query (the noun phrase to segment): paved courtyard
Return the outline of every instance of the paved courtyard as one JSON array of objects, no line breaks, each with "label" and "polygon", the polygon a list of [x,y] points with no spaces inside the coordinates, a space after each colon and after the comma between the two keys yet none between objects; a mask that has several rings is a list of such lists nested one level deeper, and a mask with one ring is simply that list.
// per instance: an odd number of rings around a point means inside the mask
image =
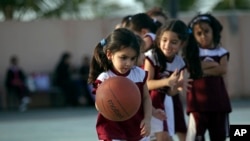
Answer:
[{"label": "paved courtyard", "polygon": [[[6,111],[0,111],[0,141],[96,141],[98,140],[96,135],[95,128],[96,115],[97,113],[94,107],[79,107],[77,108],[62,108],[40,109],[31,109],[26,112]],[[231,124],[250,124],[250,98],[245,100],[236,100],[232,101],[233,111],[230,115],[230,120]]]}]

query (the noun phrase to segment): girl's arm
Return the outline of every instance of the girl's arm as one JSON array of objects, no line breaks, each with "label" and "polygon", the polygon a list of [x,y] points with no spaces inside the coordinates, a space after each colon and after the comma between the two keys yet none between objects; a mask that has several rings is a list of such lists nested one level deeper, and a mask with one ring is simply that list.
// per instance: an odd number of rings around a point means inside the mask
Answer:
[{"label": "girl's arm", "polygon": [[160,109],[156,109],[156,108],[152,106],[152,116],[153,116],[158,119],[162,120],[166,120],[167,117],[165,111],[159,108]]},{"label": "girl's arm", "polygon": [[218,63],[214,61],[201,61],[201,66],[203,70],[208,69],[209,69],[219,66],[219,63]]},{"label": "girl's arm", "polygon": [[145,69],[148,73],[147,84],[149,90],[157,89],[162,88],[167,86],[172,88],[173,87],[175,86],[177,81],[179,77],[178,72],[178,70],[175,71],[170,77],[166,78],[164,78],[157,80],[154,79],[155,72],[154,68],[149,61],[149,60],[146,59],[145,62],[144,67],[144,71]]},{"label": "girl's arm", "polygon": [[[205,75],[212,76],[221,76],[227,73],[227,67],[228,61],[227,56],[223,56],[220,61],[220,63],[216,63],[219,65],[216,66],[204,69],[203,68],[203,72]],[[205,63],[207,62],[202,62]]]},{"label": "girl's arm", "polygon": [[143,89],[143,95],[142,100],[144,112],[144,118],[141,122],[141,126],[140,124],[141,130],[141,135],[145,136],[149,136],[150,134],[150,129],[151,131],[150,127],[152,114],[152,105],[151,98],[150,98],[148,89],[146,84],[144,84]]},{"label": "girl's arm", "polygon": [[142,99],[144,111],[144,119],[148,119],[149,121],[151,120],[152,112],[152,104],[148,89],[146,84],[144,84],[143,91],[143,95]]}]

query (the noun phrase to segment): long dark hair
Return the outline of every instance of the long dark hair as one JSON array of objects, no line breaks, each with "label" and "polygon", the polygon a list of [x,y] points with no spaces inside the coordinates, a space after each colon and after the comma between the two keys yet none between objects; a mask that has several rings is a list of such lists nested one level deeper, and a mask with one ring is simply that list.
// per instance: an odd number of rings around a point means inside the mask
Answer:
[{"label": "long dark hair", "polygon": [[202,77],[203,73],[202,71],[200,59],[199,54],[199,48],[196,42],[193,34],[191,29],[189,29],[189,38],[185,47],[182,48],[182,56],[184,60],[185,61],[190,74],[190,78],[195,79]]},{"label": "long dark hair", "polygon": [[151,32],[154,33],[156,33],[158,29],[161,25],[161,23],[157,21],[154,21],[150,16],[145,13],[140,13],[136,14],[131,17],[130,18],[129,25],[128,23],[128,28],[132,30],[132,31],[141,32],[142,28],[147,29]]},{"label": "long dark hair", "polygon": [[221,33],[223,29],[222,25],[220,23],[215,17],[210,14],[206,13],[208,14],[199,14],[192,19],[189,23],[188,26],[190,35],[189,38],[187,45],[183,48],[182,53],[184,59],[188,67],[188,69],[190,73],[190,77],[194,79],[198,79],[198,78],[202,77],[203,73],[201,66],[201,62],[199,54],[199,47],[198,43],[197,43],[193,33],[193,29],[194,25],[202,23],[205,23],[209,24],[213,31],[213,41],[216,48],[220,43],[221,37]]},{"label": "long dark hair", "polygon": [[194,25],[202,23],[206,23],[209,24],[213,31],[213,41],[216,48],[220,43],[221,37],[221,33],[223,29],[223,26],[221,24],[215,17],[208,13],[204,13],[206,14],[199,14],[197,15],[189,22],[188,27],[193,30]]},{"label": "long dark hair", "polygon": [[155,48],[153,48],[153,53],[158,55],[155,55],[155,58],[160,65],[160,71],[163,72],[167,66],[166,65],[166,61],[167,61],[165,56],[161,50],[160,47],[160,41],[162,36],[164,32],[169,31],[171,31],[177,34],[179,39],[184,42],[185,41],[188,39],[188,29],[186,25],[183,21],[179,20],[171,20],[169,21],[159,29],[156,35],[156,40]]},{"label": "long dark hair", "polygon": [[106,55],[107,51],[109,51],[112,53],[114,53],[124,48],[128,48],[129,47],[135,50],[136,52],[137,57],[139,56],[140,52],[140,47],[135,34],[131,31],[125,28],[120,28],[115,30],[106,38],[101,40],[97,45],[94,50],[94,52],[90,66],[90,71],[88,81],[88,83],[93,83],[96,79],[100,73],[108,70],[111,69],[112,65],[112,64],[108,59]]}]

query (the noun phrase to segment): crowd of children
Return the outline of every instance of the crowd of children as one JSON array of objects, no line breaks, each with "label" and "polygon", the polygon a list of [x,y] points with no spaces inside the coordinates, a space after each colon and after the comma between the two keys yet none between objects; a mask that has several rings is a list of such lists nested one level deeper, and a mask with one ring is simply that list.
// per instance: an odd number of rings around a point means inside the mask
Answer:
[{"label": "crowd of children", "polygon": [[[224,48],[221,43],[221,34],[223,27],[217,18],[210,14],[196,14],[188,24],[179,19],[169,19],[165,12],[160,8],[154,8],[144,13],[140,13],[125,16],[121,21],[109,35],[100,40],[95,47],[91,62],[85,57],[82,65],[79,71],[82,82],[76,82],[72,81],[72,67],[70,63],[71,55],[69,52],[65,52],[61,57],[55,69],[53,80],[54,84],[62,90],[65,96],[65,106],[75,106],[80,103],[86,103],[86,100],[94,105],[94,100],[90,94],[86,94],[84,99],[80,99],[78,93],[90,93],[88,84],[93,85],[93,95],[100,84],[110,77],[119,76],[125,77],[133,81],[138,87],[140,91],[142,99],[140,107],[137,113],[131,118],[125,121],[112,121],[107,119],[99,113],[97,117],[96,129],[98,137],[100,141],[173,141],[175,134],[180,141],[205,141],[205,132],[209,131],[209,137],[211,141],[225,141],[229,134],[229,114],[232,110],[230,100],[226,88],[223,77],[227,73],[227,69],[229,58],[229,51]],[[18,64],[18,56],[13,56],[10,60],[10,66],[7,71],[5,84],[9,95],[17,95],[20,104],[19,107],[20,111],[25,111],[30,102],[30,98],[26,82],[26,78],[24,72]],[[186,98],[186,105],[182,102],[182,98]],[[185,113],[188,118],[187,123],[185,117]],[[81,92],[77,92],[79,86]],[[184,106],[187,108],[184,112]]]},{"label": "crowd of children", "polygon": [[[179,19],[169,19],[162,9],[155,8],[143,13],[125,16],[122,20],[109,35],[100,41],[95,48],[91,63],[88,82],[93,85],[94,89],[93,93],[105,79],[115,76],[124,76],[136,83],[140,90],[142,96],[141,107],[137,114],[127,121],[117,122],[108,120],[99,113],[96,126],[97,133],[99,140],[104,141],[174,141],[173,136],[176,135],[180,141],[205,141],[204,133],[208,130],[211,141],[225,141],[228,135],[229,121],[229,114],[232,110],[226,88],[223,80],[223,76],[227,71],[227,63],[229,59],[229,53],[220,43],[222,26],[218,20],[211,14],[198,14],[187,24]],[[186,124],[184,106],[180,96],[186,97],[188,122]]]}]

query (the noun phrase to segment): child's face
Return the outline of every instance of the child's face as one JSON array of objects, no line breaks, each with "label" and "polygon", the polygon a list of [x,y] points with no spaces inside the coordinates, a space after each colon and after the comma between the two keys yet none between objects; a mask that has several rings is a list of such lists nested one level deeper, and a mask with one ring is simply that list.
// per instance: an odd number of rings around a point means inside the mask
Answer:
[{"label": "child's face", "polygon": [[116,71],[122,74],[124,74],[128,72],[135,64],[137,59],[137,58],[136,54],[137,55],[135,50],[130,47],[128,47],[121,49],[121,50],[114,53],[112,53],[108,51],[107,54],[108,59],[112,61],[113,67]]},{"label": "child's face", "polygon": [[213,33],[212,29],[208,23],[202,22],[198,24],[195,24],[193,28],[193,33],[196,40],[202,48],[212,48],[214,47],[213,40]]},{"label": "child's face", "polygon": [[165,56],[166,56],[167,59],[172,59],[178,52],[182,45],[182,41],[178,38],[178,36],[175,32],[169,31],[165,31],[162,35],[160,39],[160,48]]}]

